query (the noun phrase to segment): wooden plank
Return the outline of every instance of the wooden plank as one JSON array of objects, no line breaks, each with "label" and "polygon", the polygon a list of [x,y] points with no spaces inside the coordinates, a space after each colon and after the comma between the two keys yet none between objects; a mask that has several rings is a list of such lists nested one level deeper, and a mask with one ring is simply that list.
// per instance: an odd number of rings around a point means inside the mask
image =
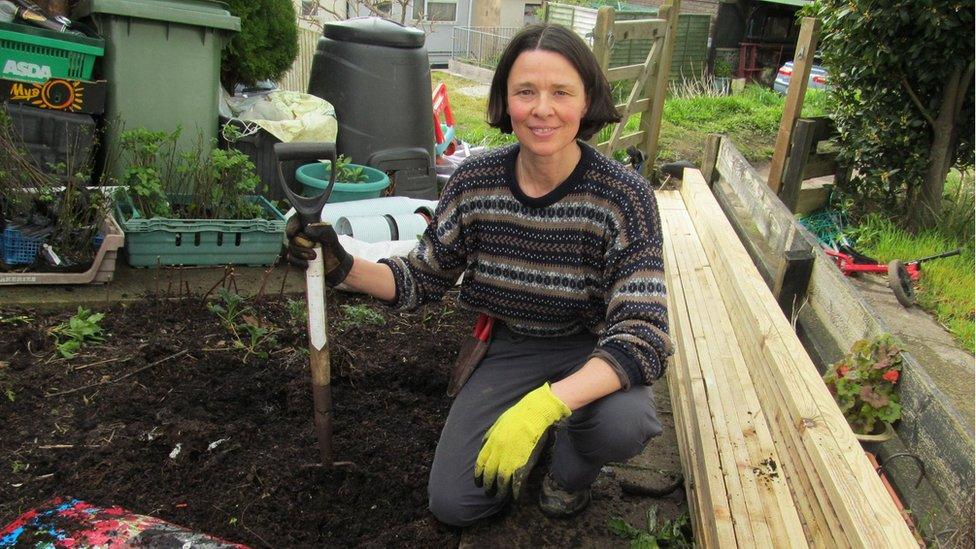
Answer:
[{"label": "wooden plank", "polygon": [[612,28],[613,36],[618,43],[627,40],[655,40],[664,36],[667,31],[668,21],[664,19],[650,18],[649,19],[619,20],[615,22]]},{"label": "wooden plank", "polygon": [[780,188],[777,195],[790,212],[795,212],[805,169],[812,148],[816,146],[814,139],[814,122],[804,119],[798,119],[794,128],[789,152],[784,169]]},{"label": "wooden plank", "polygon": [[[646,111],[649,104],[650,104],[651,100],[650,98],[645,98],[639,100],[634,103],[635,111],[640,112]],[[618,110],[623,108],[626,106],[623,104],[619,104],[614,106],[618,108]]]},{"label": "wooden plank", "polygon": [[[721,360],[711,365],[719,375],[719,395],[730,403],[737,414],[736,423],[730,428],[740,431],[733,436],[744,441],[748,451],[741,464],[739,474],[759,489],[762,525],[767,526],[773,547],[805,547],[805,536],[796,507],[785,480],[786,469],[771,436],[765,415],[760,405],[753,381],[732,326],[732,317],[726,308],[717,282],[707,262],[707,256],[700,242],[685,244],[682,250],[697,263],[693,274],[698,278],[696,287],[702,298],[697,304],[704,320],[701,329],[706,330],[712,346],[721,348]],[[680,219],[694,231],[690,218],[686,214]],[[778,465],[775,471],[769,471],[770,463]]]},{"label": "wooden plank", "polygon": [[[721,457],[729,487],[736,481],[728,475],[741,479],[742,492],[730,493],[729,505],[730,509],[744,509],[748,511],[746,520],[736,519],[735,525],[738,544],[744,547],[760,546],[795,547],[805,546],[805,536],[783,476],[771,477],[765,476],[757,483],[757,472],[762,473],[763,462],[780,463],[779,459],[735,339],[715,281],[687,213],[673,203],[660,200],[669,227],[666,240],[671,315],[679,313],[673,301],[683,299],[691,320],[696,352],[709,399],[709,409],[722,409],[724,413],[697,419],[714,423],[717,445],[721,453],[729,455]],[[675,377],[679,376],[688,365],[682,354],[676,352]],[[687,400],[687,394],[676,386],[671,393],[678,403]],[[676,336],[676,349],[686,346],[689,338],[683,333]],[[681,249],[680,259],[675,259],[674,249]],[[697,504],[695,495],[689,493],[690,501]],[[678,329],[684,331],[683,322],[679,322]],[[728,464],[728,457],[734,458],[732,466]],[[749,533],[754,533],[754,541],[748,538]],[[682,279],[688,282],[682,290]],[[681,444],[688,444],[683,435]]]},{"label": "wooden plank", "polygon": [[820,24],[819,19],[811,17],[804,17],[801,21],[800,31],[794,56],[794,64],[780,125],[775,144],[768,180],[769,187],[776,193],[780,191],[783,174],[783,169],[791,141],[791,135],[794,125],[802,110],[803,102],[813,62],[813,55],[816,48],[820,30]]},{"label": "wooden plank", "polygon": [[[734,415],[728,408],[732,402],[720,395],[722,388],[717,373],[721,368],[712,367],[722,359],[710,345],[710,337],[713,333],[701,317],[705,305],[699,291],[702,281],[697,279],[696,272],[708,266],[690,264],[691,250],[697,243],[690,221],[681,224],[680,216],[674,214],[668,222],[670,238],[682,253],[676,255],[682,284],[687,276],[684,294],[691,330],[691,338],[698,356],[698,370],[691,375],[701,375],[706,403],[701,403],[696,395],[696,406],[707,405],[708,415],[702,414],[703,421],[711,425],[717,452],[717,461],[721,468],[728,499],[727,504],[734,526],[735,542],[742,547],[770,546],[769,534],[762,525],[762,512],[755,485],[746,486],[737,465],[741,461],[748,463],[741,438],[734,437]],[[762,532],[753,531],[761,528]]]},{"label": "wooden plank", "polygon": [[[636,146],[640,144],[645,137],[645,134],[642,130],[637,132],[620,137],[617,141],[618,150],[626,148],[632,145]],[[603,141],[596,146],[602,151],[606,151],[610,141]]]},{"label": "wooden plank", "polygon": [[[669,274],[669,317],[676,345],[676,383],[680,389],[673,394],[680,395],[679,402],[690,428],[687,434],[689,454],[693,459],[689,470],[694,471],[696,481],[694,488],[698,511],[699,533],[706,547],[734,546],[735,536],[721,471],[713,457],[717,453],[708,410],[702,408],[707,402],[700,374],[699,361],[693,341],[687,305],[684,301],[683,285],[675,270],[677,263],[674,248],[665,241],[666,270]],[[662,217],[663,230],[669,231],[669,217]],[[691,374],[695,371],[699,372],[697,376]]]},{"label": "wooden plank", "polygon": [[830,503],[840,519],[839,527],[852,545],[859,547],[913,547],[917,545],[860,448],[850,429],[823,383],[817,371],[755,269],[704,182],[700,173],[687,169],[681,192],[721,285],[725,296],[742,321],[732,324],[740,342],[751,341],[762,350],[766,365],[753,377],[767,386],[760,396],[764,406],[780,406],[774,417],[800,435],[802,446],[797,448],[809,456],[814,468],[805,472],[820,479],[827,491]]},{"label": "wooden plank", "polygon": [[[721,477],[711,466],[714,462],[702,456],[701,425],[709,418],[700,419],[695,414],[695,407],[692,401],[692,383],[689,375],[690,365],[697,365],[698,358],[691,337],[685,337],[685,333],[691,334],[681,282],[678,274],[673,245],[666,239],[665,244],[665,268],[668,279],[669,316],[675,347],[673,362],[674,369],[669,373],[674,379],[675,387],[671,393],[676,401],[675,410],[683,416],[686,434],[679,440],[684,440],[684,446],[688,461],[685,465],[686,476],[690,473],[693,479],[689,484],[688,498],[697,535],[706,547],[718,547],[719,530],[725,539],[734,539],[728,512],[725,506],[724,485],[717,486],[713,491],[707,478],[710,472],[713,480]],[[662,217],[663,229],[666,233],[671,212],[684,212],[684,205],[676,191],[658,191],[658,209],[669,214]],[[722,495],[715,500],[722,505],[716,513],[711,499],[714,490],[720,490]]]},{"label": "wooden plank", "polygon": [[624,80],[632,80],[640,77],[644,69],[644,63],[641,64],[621,66],[612,68],[607,71],[607,80],[610,82],[614,82]]},{"label": "wooden plank", "polygon": [[[710,548],[717,546],[718,532],[718,521],[712,520],[716,513],[704,516],[705,510],[713,508],[705,461],[701,454],[702,448],[699,419],[695,415],[695,408],[692,402],[692,389],[688,374],[689,364],[697,360],[694,346],[684,344],[691,339],[684,337],[684,332],[688,330],[686,316],[681,313],[686,309],[680,280],[675,272],[673,251],[667,248],[665,255],[666,273],[675,279],[669,281],[668,303],[675,348],[673,377],[675,381],[675,389],[672,393],[672,398],[677,398],[678,406],[674,408],[686,419],[682,423],[687,426],[685,438],[689,462],[685,468],[686,475],[691,475],[695,479],[688,494],[689,507],[697,512],[692,516],[696,526],[696,538]],[[668,221],[662,221],[666,227]]]},{"label": "wooden plank", "polygon": [[721,140],[717,164],[717,170],[724,181],[728,183],[740,197],[753,197],[753,200],[743,201],[743,205],[748,208],[749,216],[756,224],[769,250],[777,255],[785,250],[794,230],[791,213],[768,187],[752,166],[733,145],[730,139]]},{"label": "wooden plank", "polygon": [[732,353],[721,333],[723,317],[729,323],[721,299],[712,289],[715,284],[703,252],[694,253],[702,248],[698,242],[690,219],[685,215],[671,217],[669,236],[672,247],[683,251],[675,256],[679,265],[679,276],[688,283],[685,287],[685,297],[706,390],[719,453],[719,462],[722,466],[738,545],[744,547],[770,547],[773,543],[769,530],[776,527],[776,523],[768,521],[760,497],[756,478],[752,471],[759,467],[761,458],[751,459],[743,435],[742,420],[734,397],[730,397],[729,392],[748,392],[750,388],[739,385],[731,386],[725,371],[732,360]]},{"label": "wooden plank", "polygon": [[802,239],[798,239],[798,242],[784,253],[783,261],[776,277],[772,292],[785,316],[792,320],[796,311],[801,307],[806,296],[814,263],[814,251],[808,246],[802,246],[806,243]]},{"label": "wooden plank", "polygon": [[[605,6],[598,9],[596,25],[593,29],[593,43],[592,50],[599,65],[605,75],[609,69],[610,53],[611,47],[610,42],[611,38],[610,29],[613,23],[614,15],[614,9],[608,6]],[[598,142],[600,132],[596,132],[589,140],[589,144],[604,153],[605,151]]]},{"label": "wooden plank", "polygon": [[706,183],[710,186],[714,183],[718,176],[716,169],[716,165],[718,158],[719,148],[723,137],[719,134],[709,134],[706,139],[701,166],[701,170],[705,179]]},{"label": "wooden plank", "polygon": [[[783,469],[791,478],[791,487],[794,491],[797,501],[803,506],[801,510],[805,518],[808,534],[815,544],[842,547],[848,546],[846,539],[827,540],[816,537],[824,532],[842,534],[836,526],[839,522],[834,516],[829,506],[830,501],[818,478],[809,479],[806,473],[814,468],[807,455],[803,453],[803,443],[789,422],[777,421],[774,425],[779,440],[783,441],[787,451],[788,460],[784,462]],[[754,359],[763,364],[762,350],[758,348],[746,350]]]}]

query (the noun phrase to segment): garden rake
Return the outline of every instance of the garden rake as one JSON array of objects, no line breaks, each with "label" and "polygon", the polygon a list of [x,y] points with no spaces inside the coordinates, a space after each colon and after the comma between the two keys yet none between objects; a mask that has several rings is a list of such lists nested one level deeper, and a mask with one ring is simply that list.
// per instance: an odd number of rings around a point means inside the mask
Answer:
[{"label": "garden rake", "polygon": [[[321,246],[315,245],[315,259],[308,262],[306,273],[306,292],[308,315],[309,353],[314,409],[314,424],[323,467],[332,467],[332,404],[330,380],[331,376],[330,359],[327,337],[327,324],[323,262]],[[289,187],[282,173],[281,163],[287,161],[315,161],[326,158],[336,165],[336,151],[334,143],[276,143],[274,147],[279,180],[286,196],[300,218],[303,226],[320,221],[321,210],[330,197],[335,181],[335,170],[331,170],[329,182],[323,193],[315,197],[307,197],[296,194]]]}]

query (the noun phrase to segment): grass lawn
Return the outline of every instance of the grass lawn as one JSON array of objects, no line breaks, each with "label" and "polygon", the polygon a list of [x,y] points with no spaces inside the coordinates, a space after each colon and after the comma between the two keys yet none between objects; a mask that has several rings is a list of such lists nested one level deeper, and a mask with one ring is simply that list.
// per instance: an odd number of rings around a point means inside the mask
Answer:
[{"label": "grass lawn", "polygon": [[444,71],[432,71],[431,75],[433,87],[443,82],[447,88],[450,106],[455,120],[455,135],[472,146],[484,145],[490,147],[495,147],[515,142],[514,136],[503,134],[497,130],[488,126],[486,119],[487,93],[482,97],[476,97],[460,92],[460,90],[480,86],[477,82],[454,76]]},{"label": "grass lawn", "polygon": [[953,334],[957,341],[971,352],[976,351],[974,323],[974,296],[976,292],[974,245],[974,191],[973,170],[966,173],[951,172],[946,188],[942,223],[939,228],[912,235],[890,220],[874,215],[863,220],[852,232],[859,250],[885,263],[895,259],[909,261],[962,247],[961,255],[922,263],[922,274],[917,287],[917,299],[920,307],[933,314],[944,327]]}]

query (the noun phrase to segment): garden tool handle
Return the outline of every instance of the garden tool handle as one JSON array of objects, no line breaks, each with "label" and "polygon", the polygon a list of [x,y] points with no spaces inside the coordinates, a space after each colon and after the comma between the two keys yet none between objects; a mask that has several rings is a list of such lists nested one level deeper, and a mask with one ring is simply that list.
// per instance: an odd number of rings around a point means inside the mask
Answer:
[{"label": "garden tool handle", "polygon": [[325,300],[324,269],[321,245],[315,245],[315,258],[309,261],[306,271],[306,290],[308,317],[309,357],[313,396],[313,420],[323,466],[332,467],[332,431],[331,367],[327,336],[327,320]]},{"label": "garden tool handle", "polygon": [[336,169],[330,170],[329,182],[324,192],[315,197],[306,197],[295,193],[288,185],[284,177],[281,166],[281,162],[298,160],[315,161],[327,158],[335,167],[337,161],[335,144],[328,142],[302,142],[300,143],[276,143],[273,148],[276,160],[279,181],[286,196],[293,207],[300,216],[303,225],[319,221],[322,209],[328,201],[335,183]]},{"label": "garden tool handle", "polygon": [[956,248],[956,249],[929,256],[924,257],[909,262],[907,263],[914,264],[920,264],[924,262],[947,257],[955,256],[960,254],[962,250],[961,248]]},{"label": "garden tool handle", "polygon": [[[306,271],[306,290],[308,313],[309,356],[314,408],[313,419],[323,467],[332,467],[332,409],[330,381],[331,371],[327,335],[327,320],[325,304],[324,265],[321,246],[315,245],[315,258],[309,261]],[[335,181],[335,169],[331,169],[329,184],[323,193],[316,197],[306,197],[296,194],[288,187],[281,168],[282,161],[329,159],[336,166],[336,149],[334,143],[316,142],[312,143],[278,143],[274,145],[279,181],[289,201],[295,209],[303,225],[320,221],[321,210],[330,197]]]}]

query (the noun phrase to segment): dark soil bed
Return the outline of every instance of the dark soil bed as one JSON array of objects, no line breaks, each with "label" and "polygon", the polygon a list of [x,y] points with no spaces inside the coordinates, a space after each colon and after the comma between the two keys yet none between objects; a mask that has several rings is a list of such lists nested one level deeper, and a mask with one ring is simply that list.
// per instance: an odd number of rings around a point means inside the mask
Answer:
[{"label": "dark soil bed", "polygon": [[339,306],[368,304],[363,298],[336,294],[330,302],[336,460],[350,463],[332,471],[317,467],[318,451],[312,428],[312,407],[304,322],[296,322],[285,299],[269,299],[244,320],[263,325],[277,340],[266,359],[235,348],[226,326],[198,300],[150,301],[104,309],[105,342],[87,345],[73,360],[59,358],[48,330],[71,316],[71,312],[0,311],[0,426],[0,526],[54,496],[76,497],[100,506],[116,505],[226,539],[255,546],[450,546],[458,544],[459,532],[438,524],[426,509],[426,483],[432,454],[449,405],[446,392],[447,368],[456,353],[460,334],[473,326],[473,317],[446,303],[407,314],[392,314],[376,304],[371,307],[387,319],[384,326],[347,322],[352,316]]}]

